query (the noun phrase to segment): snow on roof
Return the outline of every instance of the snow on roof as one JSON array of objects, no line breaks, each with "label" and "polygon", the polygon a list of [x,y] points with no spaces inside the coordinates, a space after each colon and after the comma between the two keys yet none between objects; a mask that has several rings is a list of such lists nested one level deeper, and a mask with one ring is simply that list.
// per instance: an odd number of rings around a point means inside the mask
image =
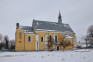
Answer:
[{"label": "snow on roof", "polygon": [[65,37],[65,39],[72,39],[73,37],[69,35],[65,34],[63,34],[61,35]]},{"label": "snow on roof", "polygon": [[25,30],[24,31],[24,33],[34,33],[34,29],[30,26],[25,26],[19,25],[19,29]]},{"label": "snow on roof", "polygon": [[52,30],[40,29],[36,29],[38,30],[49,31],[55,31],[57,30]]},{"label": "snow on roof", "polygon": [[[73,31],[68,24],[63,24],[65,23],[59,24],[56,22],[42,21],[37,20],[33,20],[33,26],[32,27],[30,26],[25,26],[19,25],[19,29],[26,30],[26,32],[34,32],[34,30],[38,30],[47,31],[54,31],[58,32],[71,33],[75,33]],[[70,36],[69,38],[71,38]]]},{"label": "snow on roof", "polygon": [[64,24],[65,27],[69,28],[71,27],[67,24]]},{"label": "snow on roof", "polygon": [[36,30],[41,30],[39,29],[46,30],[53,30],[63,32],[65,32],[68,33],[66,32],[71,33],[75,33],[73,31],[68,24],[63,24],[65,23],[59,24],[57,22],[53,22],[45,21],[33,20],[33,25],[34,25]]}]

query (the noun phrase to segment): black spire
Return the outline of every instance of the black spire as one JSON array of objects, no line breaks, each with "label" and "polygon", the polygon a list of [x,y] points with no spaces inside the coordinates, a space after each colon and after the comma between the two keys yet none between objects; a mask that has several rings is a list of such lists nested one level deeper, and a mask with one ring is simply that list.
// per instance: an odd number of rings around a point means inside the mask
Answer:
[{"label": "black spire", "polygon": [[62,18],[61,15],[60,10],[59,12],[58,19],[58,23],[61,24],[62,24],[62,19],[60,18]]}]

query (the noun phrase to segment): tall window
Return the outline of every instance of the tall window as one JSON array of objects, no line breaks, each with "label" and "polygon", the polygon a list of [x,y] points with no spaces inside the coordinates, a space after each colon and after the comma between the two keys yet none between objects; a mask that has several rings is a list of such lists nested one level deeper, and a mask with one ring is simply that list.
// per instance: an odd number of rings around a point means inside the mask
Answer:
[{"label": "tall window", "polygon": [[31,37],[29,35],[28,40],[28,42],[31,42]]},{"label": "tall window", "polygon": [[55,36],[55,41],[57,44],[57,36]]},{"label": "tall window", "polygon": [[22,38],[22,33],[20,31],[19,36],[19,38]]},{"label": "tall window", "polygon": [[52,36],[50,34],[50,42],[52,42]]},{"label": "tall window", "polygon": [[43,42],[43,37],[41,37],[41,42]]}]

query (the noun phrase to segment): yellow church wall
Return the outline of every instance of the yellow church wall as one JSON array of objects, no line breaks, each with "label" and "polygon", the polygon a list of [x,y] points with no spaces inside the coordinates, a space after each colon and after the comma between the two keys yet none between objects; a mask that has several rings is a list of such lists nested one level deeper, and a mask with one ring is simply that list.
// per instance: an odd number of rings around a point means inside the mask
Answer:
[{"label": "yellow church wall", "polygon": [[60,50],[63,50],[63,46],[60,46]]},{"label": "yellow church wall", "polygon": [[73,34],[68,34],[73,37],[76,35],[72,33]]},{"label": "yellow church wall", "polygon": [[69,50],[73,48],[74,46],[74,42],[73,44],[74,40],[72,39],[64,39],[64,41],[70,41],[71,44],[65,48],[65,50]]},{"label": "yellow church wall", "polygon": [[[39,50],[44,50],[45,46],[45,34],[47,34],[47,32],[37,32],[37,31],[34,33],[38,34],[39,38]],[[43,37],[43,42],[41,42],[41,37]]]},{"label": "yellow church wall", "polygon": [[[39,35],[39,50],[44,50],[45,45],[45,36],[47,33],[49,37],[51,34],[52,38],[53,38],[54,33],[58,38],[57,39],[59,43],[60,37],[59,33],[53,32],[44,32],[40,31],[42,32],[38,31],[35,31],[35,33]],[[53,45],[48,49],[49,50],[53,50]],[[41,37],[43,37],[44,39],[43,43],[42,41],[41,43]],[[53,40],[53,39],[52,39],[52,40]]]},{"label": "yellow church wall", "polygon": [[[35,36],[36,38],[35,34],[25,34],[25,51],[35,51]],[[28,37],[30,36],[31,37],[31,41],[28,41]]]},{"label": "yellow church wall", "polygon": [[[64,50],[69,50],[73,48],[74,46],[74,40],[72,39],[64,39],[64,38],[59,32],[58,35],[58,40],[59,44],[63,39],[64,43],[66,41],[70,41],[71,45],[67,46],[66,46]],[[63,46],[56,45],[56,47],[59,46],[59,49],[62,50],[63,50]],[[74,34],[67,34],[69,35],[73,37],[74,37]],[[65,33],[64,32],[64,34],[65,34]]]},{"label": "yellow church wall", "polygon": [[[57,42],[59,38],[58,35],[58,33],[54,32],[49,32],[48,35],[50,36],[51,34],[52,38],[52,39],[54,42],[53,37],[54,33],[56,37],[57,35]],[[53,50],[53,44],[49,49],[49,50]]]},{"label": "yellow church wall", "polygon": [[[47,34],[47,32],[43,32],[35,31],[36,35],[37,33],[39,37],[39,50],[44,50],[45,46],[45,34]],[[43,42],[41,42],[41,37],[43,37]]]},{"label": "yellow church wall", "polygon": [[[15,48],[16,46],[16,51],[34,51],[35,49],[36,43],[35,45],[36,39],[36,35],[34,35],[37,34],[38,34],[39,38],[38,37],[39,43],[39,50],[45,50],[45,36],[47,33],[49,37],[51,34],[52,38],[53,38],[54,33],[57,37],[57,43],[59,43],[63,40],[66,41],[70,41],[71,43],[71,45],[66,47],[65,50],[68,50],[73,48],[74,46],[73,42],[74,44],[74,40],[72,39],[64,39],[64,38],[60,33],[52,32],[46,32],[40,31],[36,31],[35,30],[35,34],[29,34],[24,34],[24,30],[16,30],[16,34],[15,32],[16,36],[16,43]],[[28,42],[28,38],[30,35],[31,39],[31,42]],[[47,49],[49,50],[53,50],[53,45],[49,48]],[[22,34],[22,38],[19,37],[19,33],[21,32]],[[59,46],[61,51],[62,49],[63,51],[63,47],[61,46]],[[76,35],[72,34],[68,34],[74,37]],[[41,42],[41,37],[43,37],[43,42]],[[56,49],[58,45],[55,45],[55,47]],[[21,44],[20,42],[21,40]],[[52,39],[52,40],[53,40],[54,39]]]},{"label": "yellow church wall", "polygon": [[[24,30],[16,30],[15,37],[15,42],[16,40],[15,45],[15,50],[18,51],[24,51]],[[21,38],[19,37],[20,33],[22,33],[22,37]]]},{"label": "yellow church wall", "polygon": [[[40,32],[40,31],[36,31],[35,33],[37,33],[39,35],[39,50],[44,50],[44,46],[45,46],[45,35],[48,34],[49,37],[51,35],[53,39],[53,35],[55,34],[55,35],[57,35],[58,38],[57,38],[58,43],[60,43],[63,39],[64,41],[70,41],[71,42],[71,45],[66,47],[65,50],[69,50],[69,49],[72,49],[74,44],[73,43],[74,42],[73,39],[64,39],[64,37],[60,33],[56,33],[56,32]],[[44,38],[44,42],[41,42],[41,37],[43,37]],[[49,48],[49,50],[53,50],[53,45]],[[60,50],[63,50],[63,47],[62,46],[59,46],[60,47]],[[69,35],[71,36],[74,37],[74,34],[68,34]],[[58,45],[55,45],[55,49]],[[65,34],[65,33],[64,33]],[[67,34],[67,33],[66,34]]]}]

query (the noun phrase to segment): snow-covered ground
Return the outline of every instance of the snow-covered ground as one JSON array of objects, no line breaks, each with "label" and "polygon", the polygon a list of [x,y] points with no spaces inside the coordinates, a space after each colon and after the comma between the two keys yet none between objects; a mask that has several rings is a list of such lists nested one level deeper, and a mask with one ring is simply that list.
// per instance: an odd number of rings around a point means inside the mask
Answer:
[{"label": "snow-covered ground", "polygon": [[93,62],[93,50],[88,49],[90,50],[81,49],[81,50],[67,51],[53,51],[51,52],[47,51],[33,52],[0,52],[0,62]]}]

